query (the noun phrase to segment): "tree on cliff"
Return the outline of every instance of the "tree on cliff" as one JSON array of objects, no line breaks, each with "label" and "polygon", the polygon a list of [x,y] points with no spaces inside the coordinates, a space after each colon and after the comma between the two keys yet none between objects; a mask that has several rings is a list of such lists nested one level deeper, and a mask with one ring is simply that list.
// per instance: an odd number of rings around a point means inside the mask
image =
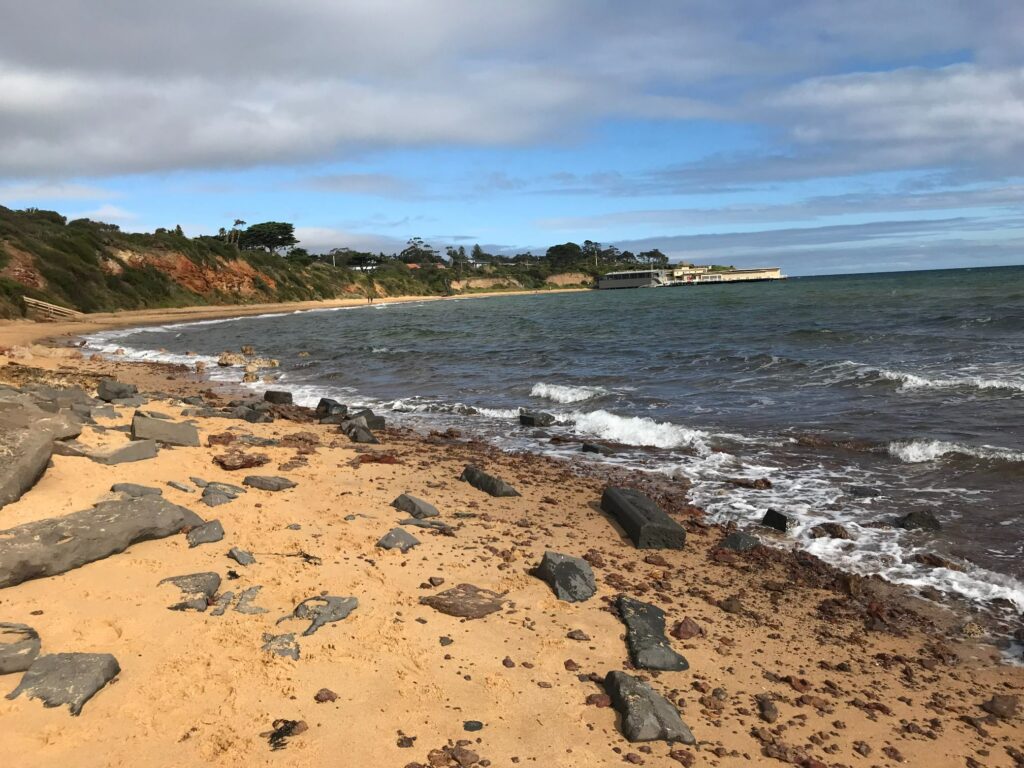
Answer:
[{"label": "tree on cliff", "polygon": [[290,223],[270,221],[252,225],[240,234],[238,241],[239,246],[244,249],[265,249],[274,255],[279,248],[288,248],[295,245],[298,241],[294,234],[294,226]]}]

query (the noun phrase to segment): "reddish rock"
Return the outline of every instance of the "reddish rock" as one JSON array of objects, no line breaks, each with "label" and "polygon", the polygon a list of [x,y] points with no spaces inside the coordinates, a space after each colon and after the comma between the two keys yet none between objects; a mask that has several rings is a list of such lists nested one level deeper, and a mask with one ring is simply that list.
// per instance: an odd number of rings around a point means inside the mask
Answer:
[{"label": "reddish rock", "polygon": [[673,638],[681,640],[687,640],[696,637],[704,637],[705,631],[696,622],[688,617],[677,623],[670,633]]}]

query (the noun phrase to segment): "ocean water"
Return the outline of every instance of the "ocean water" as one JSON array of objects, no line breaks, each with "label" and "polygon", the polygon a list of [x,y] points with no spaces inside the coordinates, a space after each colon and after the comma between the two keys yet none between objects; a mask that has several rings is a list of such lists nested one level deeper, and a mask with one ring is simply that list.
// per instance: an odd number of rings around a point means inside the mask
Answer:
[{"label": "ocean water", "polygon": [[[391,420],[422,429],[456,427],[509,449],[536,451],[575,461],[605,462],[692,481],[691,498],[715,520],[733,520],[752,529],[769,506],[798,521],[786,540],[843,567],[991,604],[996,597],[1011,611],[1024,611],[1024,267],[792,279],[779,283],[546,294],[360,307],[108,332],[89,338],[90,348],[108,353],[123,347],[131,357],[193,363],[248,344],[281,361],[279,384],[310,405],[323,395],[385,411]],[[905,532],[885,524],[914,509],[932,509],[944,526],[939,533]],[[853,542],[809,537],[811,526],[826,521],[842,522],[857,538]],[[518,426],[522,408],[547,410],[561,423],[543,431]],[[604,440],[619,447],[610,458],[580,453],[578,442],[551,441],[551,437]],[[962,570],[925,567],[914,556],[930,551],[957,562]],[[773,487],[755,491],[733,481],[768,478]],[[240,370],[215,370],[213,375],[239,380]]]}]

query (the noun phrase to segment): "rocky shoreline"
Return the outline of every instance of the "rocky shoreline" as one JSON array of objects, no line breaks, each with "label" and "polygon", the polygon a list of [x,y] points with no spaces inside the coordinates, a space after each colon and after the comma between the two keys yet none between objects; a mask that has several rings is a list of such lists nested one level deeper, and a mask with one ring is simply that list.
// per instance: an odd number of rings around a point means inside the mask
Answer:
[{"label": "rocky shoreline", "polygon": [[553,459],[504,453],[452,431],[420,436],[330,400],[313,409],[294,406],[288,392],[269,390],[259,397],[219,388],[181,367],[84,358],[74,348],[34,348],[1,358],[0,426],[6,458],[0,476],[0,679],[10,693],[0,704],[5,743],[24,765],[151,765],[272,764],[285,749],[289,765],[322,765],[341,752],[353,764],[407,766],[572,765],[736,765],[786,763],[803,766],[1024,765],[1021,702],[1024,668],[1002,665],[997,649],[977,642],[956,615],[883,582],[842,573],[803,552],[763,547],[757,539],[704,522],[682,487],[601,468],[586,476]]}]

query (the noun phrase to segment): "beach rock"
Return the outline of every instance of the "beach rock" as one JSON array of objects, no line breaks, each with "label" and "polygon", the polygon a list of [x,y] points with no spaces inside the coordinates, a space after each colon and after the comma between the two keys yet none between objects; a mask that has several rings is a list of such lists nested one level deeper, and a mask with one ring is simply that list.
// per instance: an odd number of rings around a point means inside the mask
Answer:
[{"label": "beach rock", "polygon": [[534,575],[544,581],[551,587],[558,599],[569,602],[582,602],[593,596],[596,592],[595,578],[589,563],[583,559],[546,550],[540,563],[533,571]]},{"label": "beach rock", "polygon": [[583,443],[581,447],[581,451],[587,453],[592,453],[602,455],[611,455],[615,454],[615,450],[607,446],[594,443]]},{"label": "beach rock", "polygon": [[224,454],[213,457],[213,462],[226,471],[234,471],[262,466],[270,462],[269,456],[261,453],[247,454],[239,450],[230,450]]},{"label": "beach rock", "polygon": [[230,591],[217,595],[215,600],[213,603],[213,609],[209,614],[213,616],[222,616],[227,610],[234,598],[234,592]]},{"label": "beach rock", "polygon": [[683,549],[686,539],[686,530],[663,511],[655,502],[636,490],[624,488],[608,487],[603,494],[601,502],[601,509],[613,517],[625,531],[637,548],[658,548]]},{"label": "beach rock", "polygon": [[41,646],[38,633],[32,628],[24,624],[16,623],[0,623],[0,675],[8,674],[25,671],[37,657]]},{"label": "beach rock", "polygon": [[620,595],[617,602],[618,611],[627,628],[627,643],[633,664],[640,669],[671,670],[678,671],[688,669],[689,665],[686,659],[672,649],[665,635],[665,615],[661,608]]},{"label": "beach rock", "polygon": [[192,528],[187,535],[187,540],[191,549],[202,544],[218,542],[224,538],[224,530],[220,520],[212,520]]},{"label": "beach rock", "polygon": [[415,518],[408,518],[399,521],[399,525],[411,526],[448,533],[455,531],[450,525],[439,520],[423,520]]},{"label": "beach rock", "polygon": [[97,391],[97,397],[106,402],[131,398],[137,395],[138,391],[137,386],[132,384],[123,383],[111,378],[103,378],[98,382]]},{"label": "beach rock", "polygon": [[256,561],[255,557],[250,553],[237,547],[233,547],[228,551],[227,556],[242,566],[246,566],[254,564]]},{"label": "beach rock", "polygon": [[809,534],[812,538],[830,538],[850,540],[855,538],[844,525],[832,522],[815,525],[810,529]]},{"label": "beach rock", "polygon": [[760,694],[755,697],[758,704],[759,715],[762,720],[769,723],[773,723],[777,721],[780,713],[776,705],[770,696],[766,694]]},{"label": "beach rock", "polygon": [[79,715],[84,705],[101,689],[121,671],[115,656],[108,654],[73,653],[60,653],[39,656],[25,672],[18,686],[8,695],[7,699],[14,699],[24,692],[31,698],[42,700],[45,707],[57,707],[66,704],[73,716]]},{"label": "beach rock", "polygon": [[667,700],[639,679],[622,671],[610,671],[605,679],[604,685],[614,707],[621,716],[621,728],[624,736],[631,742],[639,742],[659,740],[693,745],[697,742],[690,730],[682,720],[677,709]]},{"label": "beach rock", "polygon": [[918,563],[930,568],[944,568],[955,571],[962,571],[963,567],[956,563],[948,559],[934,553],[917,553],[912,558],[914,562]]},{"label": "beach rock", "polygon": [[439,516],[439,511],[432,505],[420,499],[409,494],[403,493],[392,502],[391,506],[416,518],[421,519]]},{"label": "beach rock", "polygon": [[719,546],[722,548],[738,552],[745,552],[760,546],[760,540],[749,534],[738,531],[734,531],[725,536]]},{"label": "beach rock", "polygon": [[555,416],[546,412],[541,412],[525,411],[520,414],[519,418],[521,426],[534,427],[546,427],[555,424],[556,420]]},{"label": "beach rock", "polygon": [[388,550],[397,549],[404,553],[410,549],[420,544],[421,542],[402,528],[394,528],[378,541],[376,546],[380,548]]},{"label": "beach rock", "polygon": [[226,351],[219,356],[216,364],[221,367],[243,366],[247,362],[245,357],[242,354]]},{"label": "beach rock", "polygon": [[173,481],[167,481],[167,485],[172,488],[179,491],[187,493],[191,493],[195,490],[192,487],[184,483],[171,480]]},{"label": "beach rock", "polygon": [[279,405],[293,405],[293,397],[291,392],[279,390],[267,390],[264,394],[264,400],[268,403]]},{"label": "beach rock", "polygon": [[324,425],[340,425],[350,420],[346,411],[319,417],[318,423]]},{"label": "beach rock", "polygon": [[297,661],[300,656],[300,649],[298,644],[295,639],[294,633],[290,633],[278,635],[268,633],[264,633],[262,637],[263,643],[261,650],[266,651],[278,656],[289,658]]},{"label": "beach rock", "polygon": [[234,607],[234,611],[239,613],[253,615],[266,613],[267,609],[254,605],[253,602],[263,587],[259,585],[255,585],[243,590],[240,594],[237,602]]},{"label": "beach rock", "polygon": [[235,497],[227,495],[215,489],[207,488],[203,492],[201,499],[202,503],[209,507],[216,507],[233,501]]},{"label": "beach rock", "polygon": [[687,617],[677,623],[670,633],[673,638],[680,640],[687,640],[696,637],[703,637],[706,631],[692,619]]},{"label": "beach rock", "polygon": [[379,440],[375,437],[368,427],[350,420],[342,423],[340,429],[352,442],[362,444],[379,444]]},{"label": "beach rock", "polygon": [[347,415],[347,406],[333,399],[327,398],[321,398],[316,407],[315,412],[318,417],[323,418],[329,416]]},{"label": "beach rock", "polygon": [[284,477],[276,476],[267,476],[251,475],[243,479],[243,485],[267,491],[276,492],[296,487],[297,483]]},{"label": "beach rock", "polygon": [[162,495],[162,489],[131,483],[117,483],[110,487],[111,492],[124,494],[128,496],[136,498],[146,496],[158,496]]},{"label": "beach rock", "polygon": [[138,440],[104,453],[91,453],[87,456],[95,462],[106,465],[115,465],[134,462],[153,458],[157,455],[159,448],[156,440]]},{"label": "beach rock", "polygon": [[985,711],[1001,719],[1012,719],[1017,713],[1019,701],[1019,696],[1011,694],[994,694],[988,701],[984,702],[981,706]]},{"label": "beach rock", "polygon": [[448,615],[469,619],[477,619],[482,618],[501,609],[505,601],[504,595],[469,584],[464,583],[436,595],[420,598],[420,602]]},{"label": "beach rock", "polygon": [[769,527],[781,532],[787,532],[789,524],[789,518],[785,515],[773,509],[768,509],[760,522],[764,526]]},{"label": "beach rock", "polygon": [[583,631],[578,629],[575,629],[568,632],[566,636],[568,638],[576,641],[583,642],[590,641],[591,637]]},{"label": "beach rock", "polygon": [[314,700],[318,703],[327,703],[336,701],[338,699],[338,695],[330,689],[322,688],[314,695]]},{"label": "beach rock", "polygon": [[882,494],[881,490],[875,487],[863,485],[850,485],[846,487],[846,492],[850,495],[859,498],[873,498],[881,496]]},{"label": "beach rock", "polygon": [[518,491],[501,479],[495,476],[489,475],[473,465],[466,465],[459,479],[468,483],[479,490],[483,491],[494,497],[515,497],[521,495]]},{"label": "beach rock", "polygon": [[138,411],[134,414],[131,424],[131,440],[155,440],[159,443],[166,445],[196,447],[200,445],[198,430],[195,425],[184,422],[176,422],[144,415]]},{"label": "beach rock", "polygon": [[0,465],[0,507],[17,500],[36,483],[46,470],[55,448],[64,446],[63,441],[77,437],[81,432],[82,427],[78,420],[66,413],[48,413],[34,405],[27,397],[17,393],[0,403],[0,456],[4,457]]},{"label": "beach rock", "polygon": [[329,595],[310,597],[300,603],[290,615],[280,618],[277,623],[293,619],[308,620],[312,622],[302,634],[304,636],[312,635],[325,625],[329,623],[333,623],[346,619],[358,606],[358,599],[354,597],[339,597]]},{"label": "beach rock", "polygon": [[181,592],[183,598],[181,602],[168,606],[170,610],[181,611],[194,611],[203,612],[208,607],[221,584],[221,577],[216,572],[202,572],[198,573],[166,578],[158,582],[158,586],[169,584],[176,586]]},{"label": "beach rock", "polygon": [[350,415],[352,419],[362,419],[368,429],[373,430],[380,430],[385,429],[386,425],[385,417],[376,414],[370,409],[365,409]]},{"label": "beach rock", "polygon": [[929,510],[915,510],[897,519],[895,523],[896,527],[908,530],[914,530],[937,531],[941,530],[941,524],[933,512]]},{"label": "beach rock", "polygon": [[56,575],[123,551],[135,543],[170,536],[189,526],[201,525],[204,521],[191,511],[173,504],[158,496],[102,501],[90,509],[55,518],[50,518],[25,524],[0,532],[4,545],[0,550],[0,588],[12,586],[31,579]]},{"label": "beach rock", "polygon": [[240,486],[227,483],[217,482],[210,482],[203,485],[204,492],[208,491],[222,494],[232,499],[236,498],[241,495],[246,493],[246,489]]}]

